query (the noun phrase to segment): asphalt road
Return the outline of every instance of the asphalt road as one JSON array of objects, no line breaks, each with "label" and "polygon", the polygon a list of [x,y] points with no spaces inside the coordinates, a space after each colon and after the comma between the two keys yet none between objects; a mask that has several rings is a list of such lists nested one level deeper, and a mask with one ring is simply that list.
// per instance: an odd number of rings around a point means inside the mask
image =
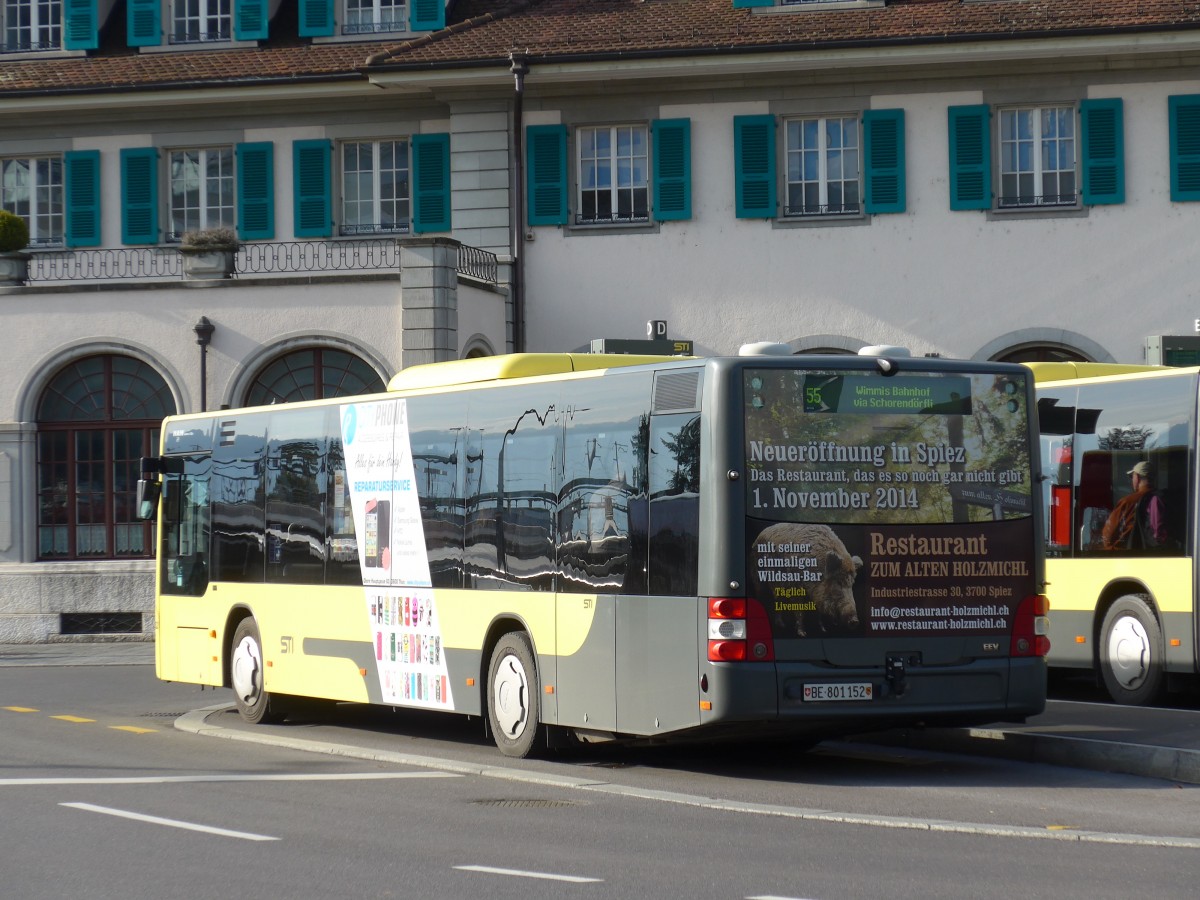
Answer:
[{"label": "asphalt road", "polygon": [[594,750],[547,760],[514,762],[501,757],[472,723],[460,718],[345,708],[305,723],[251,729],[226,712],[197,710],[229,703],[228,692],[159,683],[146,665],[69,667],[0,667],[0,856],[4,861],[0,896],[20,898],[373,897],[821,898],[884,897],[1193,897],[1200,866],[1200,788],[1159,780],[952,754],[840,742],[803,755],[778,745]]}]

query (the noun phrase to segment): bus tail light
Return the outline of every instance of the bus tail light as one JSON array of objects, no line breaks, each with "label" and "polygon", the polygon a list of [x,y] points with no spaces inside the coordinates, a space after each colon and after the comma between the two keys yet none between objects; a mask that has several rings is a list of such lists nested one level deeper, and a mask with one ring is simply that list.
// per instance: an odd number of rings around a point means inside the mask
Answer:
[{"label": "bus tail light", "polygon": [[758,662],[774,660],[773,638],[765,609],[758,601],[750,598],[708,598],[708,661],[725,662],[749,661]]},{"label": "bus tail light", "polygon": [[1017,608],[1013,626],[1010,652],[1011,656],[1028,657],[1044,657],[1049,652],[1050,644],[1047,634],[1049,602],[1045,595],[1037,594],[1025,597]]}]

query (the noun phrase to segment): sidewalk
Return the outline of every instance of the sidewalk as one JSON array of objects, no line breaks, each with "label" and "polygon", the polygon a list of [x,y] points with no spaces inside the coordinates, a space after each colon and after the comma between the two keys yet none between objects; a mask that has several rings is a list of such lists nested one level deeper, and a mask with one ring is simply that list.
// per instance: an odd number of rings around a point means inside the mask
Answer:
[{"label": "sidewalk", "polygon": [[155,660],[155,644],[150,641],[69,642],[64,641],[44,644],[0,644],[0,667],[19,666],[68,666],[127,665],[153,665]]},{"label": "sidewalk", "polygon": [[[1021,725],[1005,724],[972,728],[905,729],[854,736],[853,740],[938,751],[973,754],[1164,779],[1189,784],[1200,784],[1200,710],[1125,707],[1101,703],[1060,701],[1050,701],[1046,712]],[[0,666],[38,666],[154,665],[154,643],[114,641],[110,642],[59,642],[47,644],[0,644]]]}]

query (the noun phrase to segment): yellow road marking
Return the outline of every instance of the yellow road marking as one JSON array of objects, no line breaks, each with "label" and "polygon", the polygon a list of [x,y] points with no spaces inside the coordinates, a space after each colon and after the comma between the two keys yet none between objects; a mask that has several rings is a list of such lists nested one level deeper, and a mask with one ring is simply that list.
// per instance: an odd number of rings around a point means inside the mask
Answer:
[{"label": "yellow road marking", "polygon": [[39,712],[39,709],[25,707],[13,706],[5,706],[4,709],[15,712],[28,713]]},{"label": "yellow road marking", "polygon": [[1074,829],[1078,827],[1074,825],[1046,825],[1047,830],[1055,831],[1068,830]]},{"label": "yellow road marking", "polygon": [[96,720],[88,718],[79,717],[70,715],[49,716],[51,718],[73,723],[94,723]]},{"label": "yellow road marking", "polygon": [[152,729],[133,726],[108,726],[113,730],[119,730],[137,734],[155,733],[157,729]]}]

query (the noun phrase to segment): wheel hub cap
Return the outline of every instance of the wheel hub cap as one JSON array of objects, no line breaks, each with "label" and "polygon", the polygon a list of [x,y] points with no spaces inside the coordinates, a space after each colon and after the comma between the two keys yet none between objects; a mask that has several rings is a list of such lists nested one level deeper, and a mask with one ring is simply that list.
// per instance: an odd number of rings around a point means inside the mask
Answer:
[{"label": "wheel hub cap", "polygon": [[497,668],[493,685],[494,709],[498,727],[509,739],[520,735],[526,725],[528,710],[528,681],[519,660],[514,655],[505,656]]},{"label": "wheel hub cap", "polygon": [[1150,663],[1150,644],[1148,636],[1141,624],[1135,619],[1126,617],[1121,619],[1114,625],[1109,637],[1108,654],[1113,674],[1122,686],[1128,689],[1134,689],[1145,679]]},{"label": "wheel hub cap", "polygon": [[260,651],[255,641],[246,636],[234,650],[231,663],[231,679],[235,693],[246,705],[253,705],[258,697],[262,680],[262,668]]}]

